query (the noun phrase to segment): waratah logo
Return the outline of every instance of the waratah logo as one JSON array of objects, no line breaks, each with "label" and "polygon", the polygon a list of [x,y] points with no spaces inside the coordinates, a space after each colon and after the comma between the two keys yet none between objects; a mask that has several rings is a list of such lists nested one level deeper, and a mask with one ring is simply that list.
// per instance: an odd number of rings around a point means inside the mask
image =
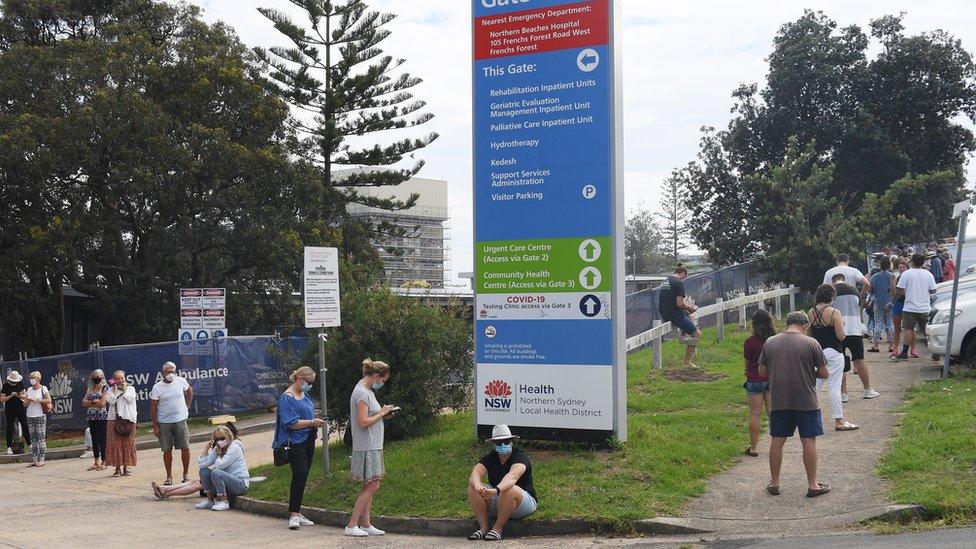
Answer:
[{"label": "waratah logo", "polygon": [[71,380],[65,373],[61,372],[56,374],[51,381],[50,394],[54,397],[59,398],[68,396],[72,391]]},{"label": "waratah logo", "polygon": [[486,396],[484,400],[484,408],[488,411],[507,411],[511,409],[512,403],[511,395],[512,391],[510,384],[500,380],[493,380],[486,385],[484,392]]}]

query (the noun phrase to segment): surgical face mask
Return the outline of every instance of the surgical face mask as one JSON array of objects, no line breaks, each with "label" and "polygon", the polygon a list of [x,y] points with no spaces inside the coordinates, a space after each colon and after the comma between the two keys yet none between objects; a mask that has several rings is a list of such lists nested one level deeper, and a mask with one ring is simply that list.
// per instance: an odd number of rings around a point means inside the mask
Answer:
[{"label": "surgical face mask", "polygon": [[513,449],[513,445],[510,443],[506,443],[502,444],[496,444],[495,448],[496,452],[500,455],[508,455],[512,453]]},{"label": "surgical face mask", "polygon": [[306,381],[303,383],[301,388],[303,392],[307,393],[311,390],[312,386],[311,384]]},{"label": "surgical face mask", "polygon": [[222,439],[215,442],[220,448],[226,448],[230,442],[226,439]]},{"label": "surgical face mask", "polygon": [[384,382],[380,381],[381,382],[377,382],[372,385],[372,389],[375,390],[381,389],[384,385]]},{"label": "surgical face mask", "polygon": [[31,384],[34,385],[38,385],[40,384],[40,380],[35,378],[32,378],[31,380]]},{"label": "surgical face mask", "polygon": [[173,373],[169,373],[164,375],[164,378],[165,382],[170,383],[175,379],[175,375]]}]

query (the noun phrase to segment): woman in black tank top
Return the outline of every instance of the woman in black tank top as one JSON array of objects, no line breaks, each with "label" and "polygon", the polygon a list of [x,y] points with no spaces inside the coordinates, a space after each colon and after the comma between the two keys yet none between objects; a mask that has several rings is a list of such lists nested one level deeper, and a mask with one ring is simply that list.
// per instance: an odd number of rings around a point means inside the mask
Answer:
[{"label": "woman in black tank top", "polygon": [[811,322],[808,329],[808,335],[818,341],[823,349],[833,349],[842,353],[842,342],[846,336],[842,317],[839,311],[829,305],[836,296],[836,290],[832,285],[824,284],[817,289],[814,296],[815,306],[808,312]]},{"label": "woman in black tank top", "polygon": [[[824,284],[815,290],[814,299],[815,304],[809,313],[811,321],[806,334],[816,339],[821,346],[828,366],[829,376],[827,382],[831,413],[835,422],[835,431],[850,431],[858,429],[858,425],[849,422],[844,418],[842,390],[844,373],[843,344],[846,335],[841,311],[829,306],[836,296],[836,290],[833,285]],[[818,394],[823,384],[823,380],[818,380],[817,389]]]}]

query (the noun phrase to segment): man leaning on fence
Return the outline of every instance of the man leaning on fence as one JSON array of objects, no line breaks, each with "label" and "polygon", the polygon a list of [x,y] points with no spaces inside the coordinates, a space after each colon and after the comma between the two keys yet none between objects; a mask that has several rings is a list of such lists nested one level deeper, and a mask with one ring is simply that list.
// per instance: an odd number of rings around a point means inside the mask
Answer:
[{"label": "man leaning on fence", "polygon": [[662,322],[671,322],[672,326],[679,330],[679,341],[687,347],[683,363],[686,368],[695,368],[693,361],[701,334],[690,317],[698,309],[693,305],[685,302],[686,294],[684,282],[688,275],[687,269],[679,263],[673,276],[669,276],[660,287],[659,302],[659,312]]},{"label": "man leaning on fence", "polygon": [[154,435],[158,438],[163,455],[166,474],[164,485],[172,485],[172,452],[174,448],[181,450],[183,471],[182,482],[188,482],[188,472],[190,457],[188,427],[187,423],[189,406],[193,396],[193,390],[185,379],[176,375],[176,365],[172,362],[166,362],[162,368],[162,380],[156,383],[149,394],[151,415]]}]

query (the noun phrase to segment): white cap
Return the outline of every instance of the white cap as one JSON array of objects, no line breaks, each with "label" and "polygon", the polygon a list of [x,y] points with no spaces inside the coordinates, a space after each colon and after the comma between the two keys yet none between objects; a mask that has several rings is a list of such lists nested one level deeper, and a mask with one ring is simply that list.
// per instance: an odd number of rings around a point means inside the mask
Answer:
[{"label": "white cap", "polygon": [[510,429],[507,425],[502,424],[493,426],[492,437],[485,441],[496,441],[501,440],[516,439],[520,437],[513,435],[512,434]]}]

